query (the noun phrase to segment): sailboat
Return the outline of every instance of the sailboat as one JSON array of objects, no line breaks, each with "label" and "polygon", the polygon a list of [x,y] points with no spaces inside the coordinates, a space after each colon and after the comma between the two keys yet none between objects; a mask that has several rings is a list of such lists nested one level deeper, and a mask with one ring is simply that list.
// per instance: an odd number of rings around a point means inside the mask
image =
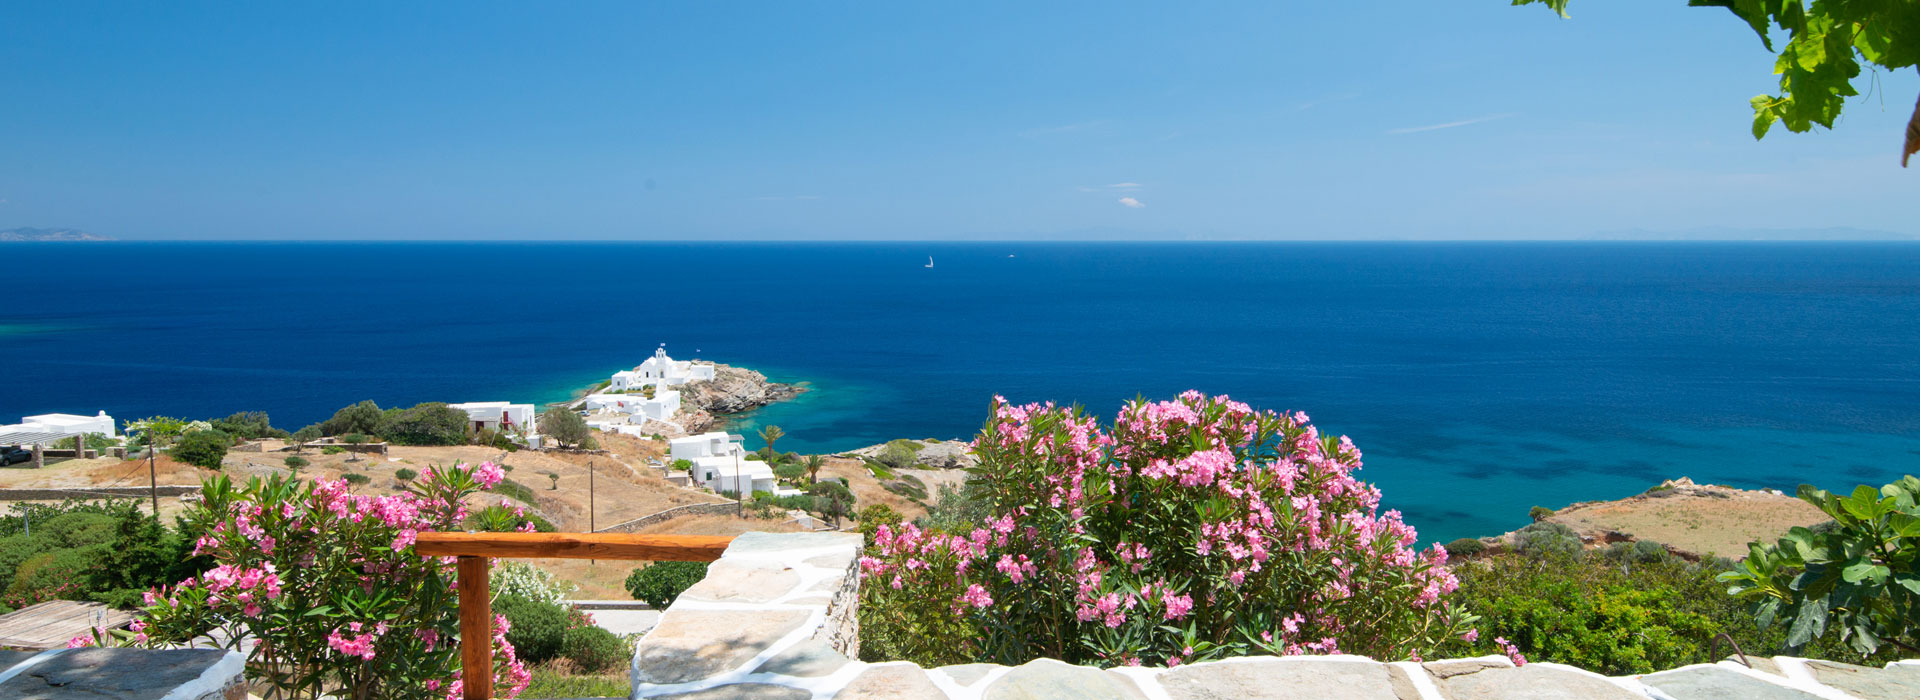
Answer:
[{"label": "sailboat", "polygon": [[927,268],[934,268],[934,263],[933,259],[930,255],[928,262],[924,267]]}]

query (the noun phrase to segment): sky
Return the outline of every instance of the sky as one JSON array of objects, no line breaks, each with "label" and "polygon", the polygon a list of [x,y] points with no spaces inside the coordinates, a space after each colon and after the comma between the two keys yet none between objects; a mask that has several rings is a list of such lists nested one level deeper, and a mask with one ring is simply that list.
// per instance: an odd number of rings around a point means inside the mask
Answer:
[{"label": "sky", "polygon": [[1864,75],[1836,130],[1751,138],[1749,97],[1777,89],[1771,53],[1730,13],[1671,0],[1576,0],[1569,20],[1502,0],[1208,3],[1050,2],[105,3],[66,1],[0,5],[0,228],[75,228],[125,239],[627,240],[1318,239],[1558,239],[1622,230],[1857,228],[1919,236],[1920,168],[1900,169],[1897,149],[1920,87],[1916,73]]}]

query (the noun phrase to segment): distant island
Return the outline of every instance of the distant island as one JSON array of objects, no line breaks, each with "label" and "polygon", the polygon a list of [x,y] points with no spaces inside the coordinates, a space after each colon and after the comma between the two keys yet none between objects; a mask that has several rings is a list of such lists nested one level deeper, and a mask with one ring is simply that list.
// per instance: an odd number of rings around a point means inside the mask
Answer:
[{"label": "distant island", "polygon": [[1683,230],[1656,231],[1641,229],[1602,232],[1586,237],[1590,240],[1659,241],[1883,241],[1914,240],[1913,235],[1891,231],[1844,227],[1814,228],[1752,229],[1724,227],[1706,227]]},{"label": "distant island", "polygon": [[74,229],[47,229],[22,227],[12,229],[0,230],[0,242],[80,242],[113,241],[113,237],[90,233]]}]

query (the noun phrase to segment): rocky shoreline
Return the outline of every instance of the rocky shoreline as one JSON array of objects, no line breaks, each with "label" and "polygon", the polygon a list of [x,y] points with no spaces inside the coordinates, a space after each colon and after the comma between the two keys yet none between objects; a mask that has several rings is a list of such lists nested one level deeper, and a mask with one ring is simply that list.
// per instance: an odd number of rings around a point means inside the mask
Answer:
[{"label": "rocky shoreline", "polygon": [[[1644,492],[1616,500],[1577,502],[1539,519],[1569,527],[1589,547],[1602,547],[1621,542],[1651,541],[1664,545],[1672,555],[1692,561],[1715,557],[1742,559],[1747,555],[1747,541],[1770,542],[1794,526],[1812,526],[1828,519],[1818,508],[1776,489],[1749,490],[1714,484],[1697,484],[1686,476],[1662,482]],[[1480,539],[1490,550],[1499,551],[1512,547],[1517,531]]]}]

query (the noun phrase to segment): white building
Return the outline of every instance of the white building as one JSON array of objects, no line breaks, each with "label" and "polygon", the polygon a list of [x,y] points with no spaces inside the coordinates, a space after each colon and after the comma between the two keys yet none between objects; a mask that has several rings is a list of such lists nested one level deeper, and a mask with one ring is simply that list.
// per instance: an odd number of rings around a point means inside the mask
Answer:
[{"label": "white building", "polygon": [[743,492],[750,494],[756,491],[776,492],[778,483],[771,467],[764,462],[746,459],[747,452],[735,437],[723,432],[710,432],[704,434],[671,440],[669,444],[670,455],[674,460],[684,459],[690,461],[689,476],[694,483],[722,492]]},{"label": "white building", "polygon": [[650,399],[638,394],[605,393],[588,395],[584,400],[583,407],[590,411],[609,411],[653,420],[666,421],[673,417],[681,408],[680,393],[675,390],[656,390],[654,397]]},{"label": "white building", "polygon": [[21,423],[9,425],[0,425],[0,444],[49,444],[58,440],[86,434],[97,434],[112,438],[118,436],[115,420],[101,410],[95,417],[67,414],[49,414],[23,417]]},{"label": "white building", "polygon": [[612,375],[608,391],[621,392],[638,389],[649,385],[662,386],[677,386],[693,381],[711,380],[715,378],[715,366],[710,363],[686,361],[676,361],[667,355],[662,344],[653,355],[632,370],[618,372]]},{"label": "white building", "polygon": [[518,404],[506,402],[471,402],[469,403],[448,404],[449,408],[465,412],[469,416],[470,427],[473,431],[490,430],[507,433],[530,433],[537,432],[536,411],[533,404]]}]

